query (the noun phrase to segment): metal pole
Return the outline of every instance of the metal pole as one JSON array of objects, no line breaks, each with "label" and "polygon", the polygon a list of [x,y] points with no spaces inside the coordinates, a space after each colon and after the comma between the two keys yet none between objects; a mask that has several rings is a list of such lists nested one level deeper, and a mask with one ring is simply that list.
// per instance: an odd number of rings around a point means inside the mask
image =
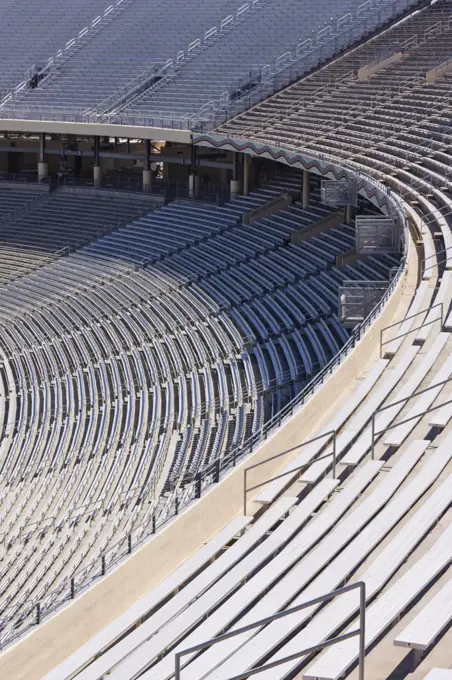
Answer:
[{"label": "metal pole", "polygon": [[103,577],[106,573],[106,559],[105,555],[102,555],[101,560],[101,571]]},{"label": "metal pole", "polygon": [[128,536],[128,553],[131,554],[132,552],[132,536],[130,533]]},{"label": "metal pole", "polygon": [[247,468],[245,468],[244,473],[244,478],[243,499],[243,510],[244,516],[246,516],[247,506]]},{"label": "metal pole", "polygon": [[371,459],[374,460],[374,446],[375,426],[375,413],[372,414],[371,433]]},{"label": "metal pole", "polygon": [[39,602],[38,602],[36,606],[36,623],[38,626],[41,622],[41,606]]},{"label": "metal pole", "polygon": [[73,576],[71,579],[70,590],[71,588],[71,599],[75,599],[75,580]]},{"label": "metal pole", "polygon": [[201,484],[202,486],[201,474],[199,471],[196,476],[196,477],[195,498],[199,499],[201,496]]},{"label": "metal pole", "polygon": [[366,589],[365,582],[360,582],[359,586],[360,598],[360,619],[359,642],[359,680],[364,680],[365,649],[365,622],[366,600]]},{"label": "metal pole", "polygon": [[175,657],[175,680],[180,680],[181,664],[181,654],[176,652]]},{"label": "metal pole", "polygon": [[333,439],[333,479],[336,479],[336,444],[337,434],[336,430],[334,430]]}]

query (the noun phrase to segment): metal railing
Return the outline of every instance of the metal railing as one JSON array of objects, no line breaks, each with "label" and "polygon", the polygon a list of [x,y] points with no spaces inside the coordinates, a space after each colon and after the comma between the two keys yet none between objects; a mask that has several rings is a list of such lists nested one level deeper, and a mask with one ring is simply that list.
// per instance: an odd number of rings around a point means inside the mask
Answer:
[{"label": "metal railing", "polygon": [[[243,512],[246,517],[247,511],[247,497],[250,492],[279,479],[286,477],[292,473],[304,470],[308,468],[315,463],[324,460],[332,458],[332,475],[334,480],[336,477],[336,456],[337,449],[336,445],[337,437],[337,430],[330,431],[316,436],[278,454],[272,456],[258,463],[248,466],[244,469],[243,492]],[[288,471],[282,473],[250,487],[247,484],[247,476],[250,471],[282,457],[299,449],[307,445],[326,438],[325,444],[322,446],[327,446],[332,435],[333,447],[332,452],[316,458],[305,463],[292,468]]]},{"label": "metal railing", "polygon": [[[434,323],[439,320],[441,320],[441,327],[444,322],[444,307],[443,302],[440,302],[409,316],[404,317],[401,321],[398,321],[383,328],[380,332],[380,359],[383,358],[382,348],[386,345],[405,337],[425,327]],[[404,322],[412,319],[422,314],[426,314],[437,307],[441,307],[441,311],[440,316],[428,322],[424,322],[420,325],[392,338],[384,342],[383,341],[383,334],[388,330],[397,326],[401,326]]]},{"label": "metal railing", "polygon": [[[443,255],[441,254],[447,253],[452,250],[452,246],[448,246],[437,251],[433,254],[423,259],[421,263],[422,269],[422,273],[423,275],[428,271],[438,266],[438,255]],[[427,267],[425,266],[428,261],[433,259],[436,261]],[[443,216],[447,218],[447,215]]]},{"label": "metal railing", "polygon": [[380,430],[376,431],[376,417],[378,414],[401,404],[404,405],[414,398],[437,388],[441,388],[452,381],[452,377],[449,378],[415,392],[408,396],[391,403],[376,410],[372,413],[371,428],[371,459],[375,459],[375,445],[376,437],[388,431],[414,420],[419,420],[425,415],[433,411],[438,410],[452,403],[452,398],[438,405],[430,407],[427,409],[397,423],[393,423],[385,427]]},{"label": "metal railing", "polygon": [[364,680],[365,648],[366,583],[361,581],[343,587],[312,599],[308,601],[262,619],[183,650],[175,653],[175,680],[181,680],[182,660],[184,656],[207,649],[214,645],[264,626],[297,613],[314,605],[329,602],[339,596],[355,590],[359,590],[359,627],[333,637],[278,660],[266,664],[241,673],[228,679],[231,680],[243,680],[291,661],[295,661],[301,658],[322,650],[333,645],[355,637],[359,637],[358,665],[358,680]]}]

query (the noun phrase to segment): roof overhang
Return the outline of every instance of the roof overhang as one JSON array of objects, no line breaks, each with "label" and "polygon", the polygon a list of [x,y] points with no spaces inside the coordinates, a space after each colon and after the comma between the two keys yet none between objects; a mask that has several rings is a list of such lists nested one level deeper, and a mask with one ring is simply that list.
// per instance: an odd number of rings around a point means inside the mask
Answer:
[{"label": "roof overhang", "polygon": [[8,119],[0,119],[0,132],[42,133],[87,136],[97,136],[120,137],[132,139],[147,139],[188,144],[192,142],[192,133],[188,130],[181,130],[166,128],[159,128],[143,126],[130,126],[117,124],[42,120]]}]

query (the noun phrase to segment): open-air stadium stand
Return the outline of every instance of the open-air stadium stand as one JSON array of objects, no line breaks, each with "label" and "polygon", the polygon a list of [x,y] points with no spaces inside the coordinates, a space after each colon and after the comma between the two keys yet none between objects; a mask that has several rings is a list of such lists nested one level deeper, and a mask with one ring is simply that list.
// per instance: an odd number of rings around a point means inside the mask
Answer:
[{"label": "open-air stadium stand", "polygon": [[[106,120],[105,116],[134,123],[143,120],[178,118],[178,126],[187,127],[189,117],[208,121],[213,114],[236,106],[251,90],[261,98],[275,87],[282,87],[288,67],[304,72],[398,16],[423,3],[418,0],[390,0],[374,2],[355,0],[336,0],[333,7],[328,1],[301,3],[296,0],[286,0],[277,4],[264,0],[242,3],[231,0],[201,1],[185,12],[179,0],[171,0],[156,7],[145,0],[114,0],[111,5],[75,0],[68,14],[58,2],[46,2],[46,15],[42,15],[35,4],[24,3],[18,12],[13,4],[5,11],[0,52],[6,70],[0,78],[0,109],[2,116],[38,117],[51,115],[53,120],[69,116],[79,119]],[[41,31],[48,16],[52,16],[52,28]],[[24,54],[32,56],[33,64],[24,60]],[[34,75],[39,80],[33,85],[29,85]],[[27,48],[31,37],[33,44],[31,51]]]},{"label": "open-air stadium stand", "polygon": [[[337,284],[344,278],[388,278],[397,258],[383,254],[345,266],[346,273],[335,266],[337,256],[353,247],[353,226],[340,224],[295,246],[289,239],[294,226],[306,230],[334,212],[318,204],[314,193],[309,210],[299,206],[300,172],[285,172],[260,189],[220,206],[193,201],[179,200],[151,212],[150,197],[114,194],[116,223],[108,224],[112,203],[107,191],[60,187],[7,225],[12,236],[18,231],[25,249],[37,240],[45,250],[47,229],[55,224],[48,250],[56,259],[39,263],[27,276],[19,265],[11,269],[3,286],[0,306],[3,416],[0,469],[4,508],[0,522],[3,541],[1,566],[4,583],[2,593],[3,640],[35,615],[29,603],[66,588],[72,577],[86,579],[107,551],[112,558],[130,533],[136,541],[166,503],[160,492],[172,492],[194,478],[199,469],[238,447],[291,399],[340,349],[349,336],[337,320]],[[248,227],[240,221],[243,216],[282,193],[293,192],[294,203]],[[82,213],[85,233],[74,243],[69,219],[80,220]],[[132,218],[147,207],[145,216]],[[98,239],[84,245],[94,233]],[[66,247],[65,257],[56,256]]]},{"label": "open-air stadium stand", "polygon": [[[172,680],[177,652],[360,580],[366,585],[366,679],[447,677],[450,660],[450,582],[452,570],[452,423],[451,398],[452,300],[450,105],[452,82],[445,66],[451,57],[452,2],[439,1],[218,129],[203,144],[274,155],[283,150],[329,161],[387,187],[387,196],[406,214],[406,263],[372,324],[320,387],[254,453],[168,525],[86,593],[0,656],[0,677],[91,680]],[[115,195],[115,223],[101,192],[24,190],[4,219],[31,250],[38,239],[45,255],[28,270],[9,259],[0,295],[1,404],[0,487],[2,498],[0,559],[2,643],[17,640],[54,606],[64,606],[75,588],[126,547],[129,535],[138,543],[154,520],[175,508],[207,465],[223,460],[273,417],[337,354],[350,335],[336,318],[338,287],[345,279],[388,279],[399,258],[384,254],[340,265],[341,256],[353,249],[355,228],[341,220],[315,236],[308,229],[333,212],[320,203],[317,183],[311,179],[309,206],[303,208],[302,173],[282,167],[276,176],[251,192],[220,205],[181,199],[160,207],[138,198]],[[183,680],[226,680],[259,665],[283,659],[358,626],[358,593],[352,592],[241,634],[204,651],[183,657]],[[292,659],[257,676],[267,679],[357,677],[358,641],[355,637],[302,659]],[[286,476],[252,489],[242,505],[245,466],[288,449],[290,454],[247,477],[250,485],[284,471]],[[247,226],[243,218],[279,196],[292,196],[289,205]],[[81,240],[70,218],[76,202],[87,211]],[[294,226],[308,237],[297,245],[290,240]],[[395,323],[382,347],[380,330]],[[336,476],[333,480],[332,434],[335,438]],[[204,49],[220,54],[220,39]],[[360,201],[357,212],[371,212],[370,204]],[[14,248],[13,230],[5,249]],[[63,227],[49,233],[43,224]]]}]

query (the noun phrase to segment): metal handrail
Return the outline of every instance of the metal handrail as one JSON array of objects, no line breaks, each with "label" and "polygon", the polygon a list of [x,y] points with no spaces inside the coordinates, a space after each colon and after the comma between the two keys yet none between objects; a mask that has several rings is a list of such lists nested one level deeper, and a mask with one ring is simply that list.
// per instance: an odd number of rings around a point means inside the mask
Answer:
[{"label": "metal handrail", "polygon": [[[426,262],[431,259],[436,258],[436,260],[437,260],[437,256],[445,253],[452,249],[452,246],[448,246],[434,253],[421,261],[421,265],[425,265]],[[438,262],[437,261],[433,264],[428,267],[424,266],[423,270],[423,274],[431,269],[436,267],[438,266]]]},{"label": "metal handrail", "polygon": [[413,393],[407,397],[398,400],[376,410],[372,413],[371,432],[372,441],[371,446],[371,458],[374,459],[375,455],[375,437],[383,433],[413,420],[421,418],[428,413],[441,408],[451,403],[452,403],[452,399],[451,399],[436,406],[431,407],[422,412],[401,421],[395,424],[392,424],[376,432],[375,429],[375,421],[377,414],[389,409],[400,404],[405,404],[414,398],[436,388],[441,387],[448,383],[452,382],[452,375],[451,377],[422,389]]},{"label": "metal handrail", "polygon": [[[404,317],[401,321],[398,321],[383,328],[380,332],[380,360],[382,357],[382,350],[383,346],[391,343],[394,341],[407,336],[412,333],[424,327],[432,324],[441,319],[441,327],[444,322],[444,307],[443,302],[440,302],[409,316]],[[416,317],[417,316],[429,312],[433,309],[439,306],[441,307],[441,316],[429,322],[423,323],[419,326],[408,331],[400,335],[394,337],[387,341],[383,342],[383,334],[385,331],[402,324],[406,321]]]},{"label": "metal handrail", "polygon": [[359,581],[314,598],[308,601],[236,629],[175,653],[175,680],[181,680],[181,661],[184,656],[201,651],[224,641],[299,612],[314,605],[328,602],[341,595],[359,589],[359,628],[344,633],[290,655],[254,669],[245,671],[228,680],[242,680],[288,662],[295,660],[354,637],[359,637],[358,668],[358,680],[364,680],[365,646],[366,585],[364,581]]},{"label": "metal handrail", "polygon": [[[252,491],[278,479],[282,478],[294,472],[300,471],[310,467],[314,463],[332,457],[333,463],[333,468],[332,472],[334,480],[336,477],[336,450],[337,432],[335,429],[321,434],[298,445],[250,466],[244,468],[244,479],[243,486],[244,492],[243,501],[243,512],[246,517],[247,511],[247,494]],[[307,445],[315,442],[321,439],[328,438],[324,445],[328,445],[331,434],[333,437],[333,448],[332,453],[329,453],[294,468],[290,470],[268,479],[251,487],[247,487],[247,476],[250,470],[254,469],[290,453]]]}]

